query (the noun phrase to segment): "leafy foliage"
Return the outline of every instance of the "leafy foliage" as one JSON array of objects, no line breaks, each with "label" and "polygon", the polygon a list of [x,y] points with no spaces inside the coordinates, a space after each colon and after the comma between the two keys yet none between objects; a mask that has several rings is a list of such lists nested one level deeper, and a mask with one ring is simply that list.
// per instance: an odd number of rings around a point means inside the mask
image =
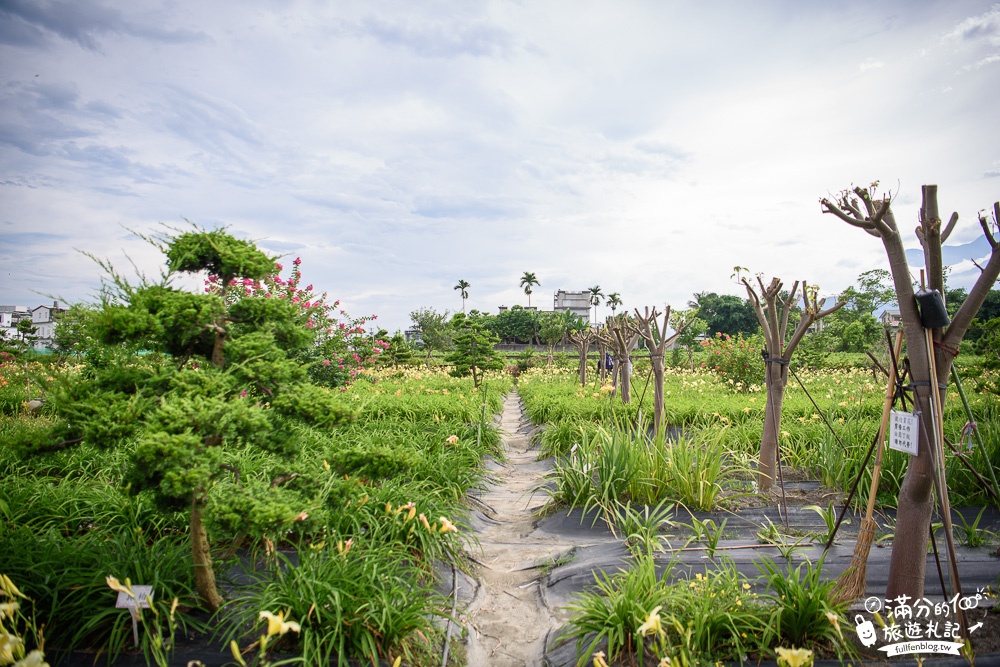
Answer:
[{"label": "leafy foliage", "polygon": [[702,366],[716,373],[735,391],[746,393],[758,391],[764,386],[765,367],[760,355],[764,344],[760,335],[745,337],[741,333],[735,337],[719,332],[712,338],[704,340],[700,343],[707,360],[702,362]]},{"label": "leafy foliage", "polygon": [[749,335],[755,333],[758,329],[758,324],[751,305],[749,301],[733,295],[720,295],[713,292],[694,293],[694,299],[688,304],[690,308],[697,308],[699,315],[707,324],[707,333],[714,335],[720,333],[735,336],[740,333]]},{"label": "leafy foliage", "polygon": [[455,366],[451,373],[457,377],[472,376],[475,388],[479,386],[484,372],[503,369],[505,361],[503,356],[493,348],[500,341],[496,336],[488,332],[479,323],[467,321],[463,316],[457,316],[453,324],[457,330],[454,340],[455,350],[445,357],[445,362]]}]

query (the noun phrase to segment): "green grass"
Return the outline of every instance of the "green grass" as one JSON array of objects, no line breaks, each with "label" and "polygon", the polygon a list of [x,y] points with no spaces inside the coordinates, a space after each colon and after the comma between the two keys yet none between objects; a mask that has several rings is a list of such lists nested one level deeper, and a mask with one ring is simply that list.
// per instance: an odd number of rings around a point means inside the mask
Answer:
[{"label": "green grass", "polygon": [[[237,441],[226,443],[222,458],[227,470],[209,493],[206,515],[219,576],[233,564],[223,554],[237,548],[260,554],[273,547],[285,554],[296,553],[301,565],[293,569],[278,555],[253,574],[253,584],[241,584],[222,612],[231,636],[240,638],[256,623],[258,611],[291,609],[304,629],[300,636],[287,635],[276,648],[309,657],[327,654],[364,658],[410,655],[415,664],[426,664],[438,650],[427,643],[441,638],[431,621],[441,607],[432,590],[434,562],[465,565],[465,549],[476,544],[466,522],[466,494],[483,483],[482,458],[500,455],[500,434],[493,420],[512,384],[509,378],[491,375],[482,389],[439,372],[404,369],[386,371],[354,383],[342,397],[360,411],[356,422],[333,430],[295,425],[285,430],[273,452],[249,447]],[[47,454],[28,455],[25,448],[0,447],[0,547],[6,572],[34,597],[37,621],[45,624],[49,648],[97,648],[110,660],[131,642],[129,615],[114,608],[114,595],[104,577],[153,585],[161,602],[180,598],[179,624],[186,631],[205,629],[192,586],[186,508],[159,507],[130,483],[132,442],[104,450],[85,443]],[[0,418],[0,437],[29,444],[51,425],[44,413],[15,412]],[[337,606],[310,612],[303,596],[312,589],[337,599]],[[4,367],[1,392],[21,382]]]}]

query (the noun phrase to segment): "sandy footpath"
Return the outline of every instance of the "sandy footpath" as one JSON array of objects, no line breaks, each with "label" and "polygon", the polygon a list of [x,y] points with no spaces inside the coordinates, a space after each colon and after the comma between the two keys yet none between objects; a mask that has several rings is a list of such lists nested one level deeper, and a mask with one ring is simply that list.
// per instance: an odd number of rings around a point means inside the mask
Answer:
[{"label": "sandy footpath", "polygon": [[487,666],[514,667],[542,665],[543,646],[547,633],[566,619],[553,616],[541,599],[539,585],[545,566],[575,546],[553,535],[534,535],[533,511],[543,504],[548,497],[538,489],[552,463],[536,461],[538,449],[532,447],[529,425],[523,414],[523,405],[516,392],[506,395],[500,424],[507,461],[493,475],[494,479],[480,499],[489,509],[488,517],[492,520],[478,535],[482,551],[471,554],[479,564],[475,575],[480,584],[476,597],[466,611],[472,634],[467,650],[469,667]]}]

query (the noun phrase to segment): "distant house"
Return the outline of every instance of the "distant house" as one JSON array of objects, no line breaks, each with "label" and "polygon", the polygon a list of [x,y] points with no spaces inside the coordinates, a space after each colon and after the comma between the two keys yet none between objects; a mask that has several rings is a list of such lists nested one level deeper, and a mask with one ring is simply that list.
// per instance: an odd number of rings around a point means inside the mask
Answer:
[{"label": "distant house", "polygon": [[14,306],[4,306],[0,305],[0,338],[8,340],[15,340],[18,335],[16,329],[18,323],[22,318],[31,318],[31,311],[25,306],[16,305]]},{"label": "distant house", "polygon": [[583,291],[575,291],[557,290],[554,295],[554,302],[553,311],[562,312],[568,310],[574,314],[582,318],[589,323],[591,322],[592,308],[591,298],[592,294],[589,290]]},{"label": "distant house", "polygon": [[17,324],[21,321],[28,318],[36,330],[34,336],[36,337],[33,346],[37,350],[52,349],[53,345],[54,334],[60,315],[66,311],[67,307],[55,300],[51,305],[42,305],[29,310],[26,306],[0,306],[0,335],[7,340],[18,340]]},{"label": "distant house", "polygon": [[902,325],[901,315],[899,310],[887,309],[880,315],[880,320],[883,326],[893,329],[897,329]]}]

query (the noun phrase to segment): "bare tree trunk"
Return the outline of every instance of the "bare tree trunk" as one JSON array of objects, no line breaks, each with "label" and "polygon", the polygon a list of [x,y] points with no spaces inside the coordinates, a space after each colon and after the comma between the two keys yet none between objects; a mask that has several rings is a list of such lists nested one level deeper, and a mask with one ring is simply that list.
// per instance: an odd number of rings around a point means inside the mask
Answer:
[{"label": "bare tree trunk", "polygon": [[210,549],[210,544],[202,520],[203,504],[200,500],[201,492],[197,490],[192,497],[190,525],[191,534],[192,556],[196,587],[200,596],[210,611],[216,611],[224,603],[217,590]]},{"label": "bare tree trunk", "polygon": [[619,372],[620,382],[620,397],[623,404],[629,404],[631,393],[631,364],[629,355],[624,355],[621,362],[621,367]]},{"label": "bare tree trunk", "polygon": [[636,318],[629,328],[636,334],[642,337],[649,351],[654,381],[654,435],[659,435],[664,427],[665,402],[664,398],[665,352],[686,328],[686,324],[681,325],[671,338],[667,338],[666,333],[670,318],[670,307],[666,306],[661,327],[657,322],[659,315],[655,307],[651,310],[647,307],[644,315],[635,309]]},{"label": "bare tree trunk", "polygon": [[605,342],[601,341],[598,347],[598,374],[602,385],[605,383],[607,375],[607,370],[605,365],[605,361],[607,352],[607,346]]},{"label": "bare tree trunk", "polygon": [[766,366],[766,385],[767,393],[765,409],[765,419],[761,443],[761,449],[758,467],[758,487],[763,490],[771,487],[776,480],[777,468],[777,455],[779,443],[783,399],[787,385],[788,373],[788,363],[779,363],[785,360],[771,360]]},{"label": "bare tree trunk", "polygon": [[[924,343],[926,334],[915,299],[903,243],[891,209],[891,199],[873,200],[869,191],[859,188],[842,193],[836,204],[824,198],[821,202],[827,212],[881,240],[889,261],[904,331],[914,388],[914,408],[921,413],[918,454],[910,458],[897,501],[897,518],[886,595],[889,599],[904,595],[917,599],[923,598],[926,569],[926,548],[933,508],[934,477],[935,473],[931,415],[932,391],[937,391],[943,401],[945,388],[931,386],[931,362],[935,365],[937,378],[947,378],[959,345],[986,296],[1000,275],[1000,242],[994,237],[984,216],[980,217],[979,222],[992,250],[988,263],[981,270],[981,274],[947,329],[933,330],[934,348],[931,359]],[[943,229],[937,201],[937,186],[925,185],[917,235],[922,245],[929,288],[944,293],[941,245],[948,237],[958,219],[955,213]],[[994,203],[994,222],[1000,222],[1000,203]]]},{"label": "bare tree trunk", "polygon": [[664,395],[664,362],[663,353],[652,352],[650,357],[654,386],[653,398],[654,406],[653,414],[654,418],[654,435],[658,436],[662,431],[664,427],[665,400]]},{"label": "bare tree trunk", "polygon": [[761,490],[768,490],[774,484],[775,478],[783,399],[787,382],[789,361],[795,349],[812,324],[843,306],[845,302],[841,301],[828,309],[823,309],[826,299],[819,301],[817,295],[818,288],[808,286],[805,280],[801,282],[803,299],[805,307],[799,322],[791,336],[787,338],[787,330],[790,314],[796,303],[796,293],[800,284],[796,280],[786,298],[781,295],[782,281],[775,277],[766,288],[758,274],[759,295],[746,278],[742,279],[765,339],[764,357],[766,365],[767,403],[765,413],[765,423],[761,441],[761,451],[758,469],[758,485]]},{"label": "bare tree trunk", "polygon": [[577,348],[580,354],[579,363],[579,374],[581,387],[585,387],[587,378],[587,365],[589,349],[591,343],[594,339],[594,334],[592,329],[586,329],[586,330],[575,332],[569,335],[569,339]]},{"label": "bare tree trunk", "polygon": [[598,338],[602,343],[610,348],[615,357],[614,362],[613,384],[614,388],[613,395],[617,394],[619,384],[621,389],[620,399],[626,404],[630,402],[630,354],[640,336],[629,323],[627,313],[617,318],[608,318],[604,331],[598,333]]}]

